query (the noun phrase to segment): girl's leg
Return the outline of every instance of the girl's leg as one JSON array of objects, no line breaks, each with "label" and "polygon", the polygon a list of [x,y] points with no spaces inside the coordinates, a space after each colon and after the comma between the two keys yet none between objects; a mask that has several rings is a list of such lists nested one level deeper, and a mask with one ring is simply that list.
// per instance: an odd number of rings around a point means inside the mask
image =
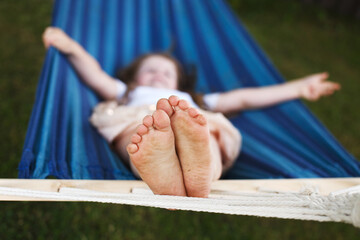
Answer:
[{"label": "girl's leg", "polygon": [[169,116],[171,121],[171,125],[175,135],[175,143],[177,152],[180,160],[183,173],[185,186],[188,196],[195,197],[207,197],[210,191],[212,181],[219,179],[222,171],[221,156],[220,150],[215,135],[211,134],[210,133],[206,118],[195,109],[190,107],[189,103],[174,96],[168,99],[162,99],[158,101],[157,108],[166,112]]},{"label": "girl's leg", "polygon": [[117,154],[119,155],[126,165],[130,168],[134,175],[138,178],[140,178],[140,176],[136,168],[130,160],[129,155],[126,149],[128,144],[131,142],[131,138],[136,132],[136,126],[131,126],[123,132],[120,135],[115,138],[113,145]]},{"label": "girl's leg", "polygon": [[222,174],[223,170],[222,159],[219,145],[217,140],[214,134],[210,134],[210,142],[211,158],[211,162],[213,165],[212,181],[214,181],[219,180]]}]

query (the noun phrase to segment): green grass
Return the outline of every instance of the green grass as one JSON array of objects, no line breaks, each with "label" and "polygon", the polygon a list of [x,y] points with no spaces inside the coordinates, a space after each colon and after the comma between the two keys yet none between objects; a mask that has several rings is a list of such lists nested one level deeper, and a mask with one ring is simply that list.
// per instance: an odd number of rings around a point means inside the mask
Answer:
[{"label": "green grass", "polygon": [[360,50],[360,25],[358,20],[354,20],[330,14],[323,10],[300,4],[296,1],[281,1],[275,5],[272,1],[257,0],[251,1],[238,1],[232,0],[233,5],[245,23],[247,28],[269,56],[282,74],[288,79],[296,78],[308,73],[326,71],[330,72],[330,79],[341,83],[342,89],[339,93],[314,103],[305,102],[315,114],[330,130],[336,137],[356,158],[360,160],[360,125],[357,121],[360,117],[358,108],[360,101],[358,94],[360,90],[360,63],[358,54]]},{"label": "green grass", "polygon": [[[186,239],[358,239],[360,231],[350,225],[339,223],[324,223],[225,215],[179,211],[169,211],[161,209],[105,204],[81,203],[0,203],[0,239]],[[359,109],[360,75],[359,57],[360,47],[360,25],[358,21],[328,13],[312,6],[302,5],[297,1],[231,0],[232,7],[238,12],[247,28],[269,56],[282,74],[288,79],[299,77],[312,72],[329,71],[332,79],[342,84],[341,92],[314,103],[305,102],[315,114],[356,158],[360,160],[360,113]],[[20,1],[2,0],[0,4],[0,100],[0,124],[1,128],[0,151],[0,177],[5,178],[15,178],[28,122],[35,94],[37,82],[45,52],[41,42],[41,33],[51,20],[51,1],[32,0]]]}]

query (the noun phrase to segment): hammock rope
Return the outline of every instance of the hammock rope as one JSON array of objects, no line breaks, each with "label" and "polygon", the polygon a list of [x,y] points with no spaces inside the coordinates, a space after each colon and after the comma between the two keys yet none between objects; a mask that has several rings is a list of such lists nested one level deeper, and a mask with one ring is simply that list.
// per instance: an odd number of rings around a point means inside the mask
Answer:
[{"label": "hammock rope", "polygon": [[248,193],[232,191],[213,191],[208,198],[198,198],[174,196],[154,195],[150,190],[137,188],[133,189],[132,193],[112,193],[68,187],[60,187],[57,192],[53,192],[30,190],[20,188],[0,187],[0,195],[28,197],[39,199],[69,201],[77,201],[122,204],[151,207],[202,212],[223,213],[227,214],[282,218],[287,219],[310,220],[324,222],[332,221],[348,223],[360,228],[360,185],[323,196],[318,193],[317,189],[311,186],[307,186],[299,192],[282,192],[263,190],[256,193]]}]

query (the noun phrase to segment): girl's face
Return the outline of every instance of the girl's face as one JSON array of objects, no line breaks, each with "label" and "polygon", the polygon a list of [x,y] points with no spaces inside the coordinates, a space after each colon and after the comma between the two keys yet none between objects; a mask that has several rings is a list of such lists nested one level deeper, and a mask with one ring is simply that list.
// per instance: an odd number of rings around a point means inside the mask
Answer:
[{"label": "girl's face", "polygon": [[170,60],[164,57],[155,55],[146,58],[141,64],[136,75],[135,79],[138,86],[148,86],[160,88],[177,89],[178,76],[176,67],[174,63]]}]

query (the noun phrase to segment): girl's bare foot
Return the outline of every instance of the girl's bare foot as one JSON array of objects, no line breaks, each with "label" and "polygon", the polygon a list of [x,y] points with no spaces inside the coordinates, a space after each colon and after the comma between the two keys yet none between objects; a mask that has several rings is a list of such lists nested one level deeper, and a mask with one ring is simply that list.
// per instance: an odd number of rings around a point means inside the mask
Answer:
[{"label": "girl's bare foot", "polygon": [[131,142],[127,147],[128,153],[133,164],[138,171],[141,177],[155,194],[186,196],[186,194],[180,164],[175,149],[174,135],[170,123],[169,117],[163,110],[156,110],[152,116],[146,116],[143,120],[143,124],[138,127],[136,133],[131,137]]},{"label": "girl's bare foot", "polygon": [[157,104],[157,109],[160,109],[166,112],[169,116],[171,121],[171,125],[174,132],[176,149],[180,160],[183,173],[185,186],[188,196],[195,197],[207,197],[210,191],[211,182],[213,181],[214,163],[211,155],[210,142],[210,132],[205,117],[195,109],[190,107],[189,103],[184,100],[179,100],[177,96],[172,96],[168,99],[160,99]]}]

